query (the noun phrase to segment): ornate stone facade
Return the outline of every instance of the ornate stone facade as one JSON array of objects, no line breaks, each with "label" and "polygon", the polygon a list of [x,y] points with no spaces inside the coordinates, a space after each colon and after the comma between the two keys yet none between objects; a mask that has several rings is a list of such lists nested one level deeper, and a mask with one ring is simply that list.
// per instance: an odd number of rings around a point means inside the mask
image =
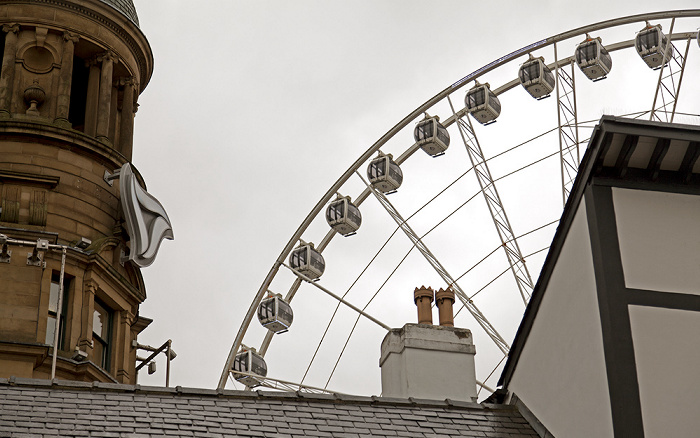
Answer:
[{"label": "ornate stone facade", "polygon": [[[135,383],[136,349],[132,346],[139,332],[151,321],[139,315],[139,305],[147,297],[139,268],[122,258],[130,249],[120,204],[119,185],[106,181],[105,176],[131,160],[134,116],[138,97],[152,75],[153,59],[149,44],[139,28],[133,3],[129,0],[0,0],[0,233],[10,239],[31,242],[39,240],[66,247],[64,293],[61,312],[57,312],[61,252],[43,250],[37,263],[29,264],[27,256],[34,248],[14,246],[6,249],[0,257],[0,377],[49,378],[51,369],[54,322],[59,314],[61,322],[56,377],[63,379],[128,383]],[[76,247],[85,238],[92,242],[85,248]],[[143,179],[136,173],[143,187]]]}]

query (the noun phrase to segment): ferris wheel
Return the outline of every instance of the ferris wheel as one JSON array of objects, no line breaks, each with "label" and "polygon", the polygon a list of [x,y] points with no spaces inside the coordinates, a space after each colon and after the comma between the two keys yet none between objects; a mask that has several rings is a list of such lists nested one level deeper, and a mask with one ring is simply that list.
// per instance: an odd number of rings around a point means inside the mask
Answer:
[{"label": "ferris wheel", "polygon": [[317,392],[362,392],[364,376],[377,372],[378,347],[387,330],[416,320],[412,291],[417,287],[452,288],[457,298],[455,324],[472,330],[477,348],[477,384],[491,393],[532,290],[575,178],[578,166],[592,129],[602,113],[667,122],[700,123],[696,98],[681,99],[681,93],[697,96],[698,87],[684,71],[700,67],[691,52],[700,49],[700,9],[651,13],[618,18],[578,28],[538,41],[504,56],[459,79],[403,118],[353,162],[309,212],[275,261],[260,286],[233,341],[217,387],[222,390],[229,380],[250,389],[256,387]]}]

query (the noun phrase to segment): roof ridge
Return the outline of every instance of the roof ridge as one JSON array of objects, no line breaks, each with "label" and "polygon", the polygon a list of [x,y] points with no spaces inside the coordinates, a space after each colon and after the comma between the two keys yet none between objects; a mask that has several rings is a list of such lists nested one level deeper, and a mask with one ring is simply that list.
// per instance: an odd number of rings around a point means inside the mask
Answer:
[{"label": "roof ridge", "polygon": [[321,394],[302,392],[225,390],[184,387],[180,386],[172,387],[149,386],[99,382],[85,382],[55,379],[51,380],[45,379],[23,378],[13,376],[9,378],[0,378],[0,387],[5,386],[28,388],[50,388],[54,390],[102,392],[109,392],[125,394],[156,395],[170,394],[174,396],[195,396],[211,398],[219,398],[296,401],[319,402],[333,404],[387,406],[423,407],[440,408],[454,410],[515,410],[515,406],[507,405],[485,404],[447,399],[441,400],[371,396],[364,396],[341,394]]}]

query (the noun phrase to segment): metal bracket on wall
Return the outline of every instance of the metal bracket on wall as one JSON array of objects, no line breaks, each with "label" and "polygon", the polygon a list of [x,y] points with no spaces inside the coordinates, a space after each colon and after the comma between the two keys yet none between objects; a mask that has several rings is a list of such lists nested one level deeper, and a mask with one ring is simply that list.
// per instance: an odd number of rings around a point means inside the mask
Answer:
[{"label": "metal bracket on wall", "polygon": [[114,170],[111,174],[109,171],[105,170],[103,179],[109,186],[113,186],[113,183],[115,179],[119,178],[121,170],[121,168]]},{"label": "metal bracket on wall", "polygon": [[46,265],[44,261],[44,252],[49,249],[49,244],[48,240],[42,239],[38,239],[35,247],[33,251],[27,254],[27,265],[41,267],[45,267]]}]

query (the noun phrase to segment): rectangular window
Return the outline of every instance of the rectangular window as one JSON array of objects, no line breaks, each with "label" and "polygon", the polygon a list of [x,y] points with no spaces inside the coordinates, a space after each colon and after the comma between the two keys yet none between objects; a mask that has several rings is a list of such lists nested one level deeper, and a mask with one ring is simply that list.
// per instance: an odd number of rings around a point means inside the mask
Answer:
[{"label": "rectangular window", "polygon": [[95,299],[94,305],[93,322],[93,361],[103,369],[109,372],[111,332],[113,312],[100,301]]},{"label": "rectangular window", "polygon": [[[46,336],[45,343],[49,345],[53,346],[55,332],[56,320],[58,316],[58,307],[60,284],[60,274],[54,272],[51,279],[48,312]],[[64,351],[65,331],[65,323],[68,306],[68,299],[70,280],[64,276],[63,300],[59,326],[58,349]]]}]

